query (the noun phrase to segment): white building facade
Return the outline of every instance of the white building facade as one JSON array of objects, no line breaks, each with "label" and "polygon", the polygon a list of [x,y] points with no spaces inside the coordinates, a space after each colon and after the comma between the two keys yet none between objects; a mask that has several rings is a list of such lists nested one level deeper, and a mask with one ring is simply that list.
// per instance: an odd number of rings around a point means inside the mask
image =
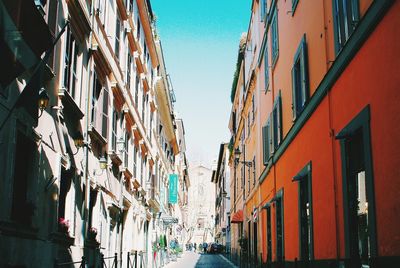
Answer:
[{"label": "white building facade", "polygon": [[[103,263],[116,267],[134,267],[135,263],[144,267],[159,267],[163,264],[162,253],[167,245],[160,245],[161,238],[170,234],[163,224],[162,213],[172,217],[175,213],[168,201],[169,175],[179,172],[183,182],[183,169],[177,166],[176,159],[182,159],[176,133],[173,107],[170,97],[172,90],[168,82],[160,43],[154,27],[150,1],[140,0],[92,0],[68,1],[64,0],[30,1],[17,0],[0,2],[1,22],[1,68],[9,70],[1,75],[0,102],[0,175],[0,267],[56,267],[64,263],[77,262],[100,268]],[[48,105],[38,109],[38,94],[48,101]]]}]

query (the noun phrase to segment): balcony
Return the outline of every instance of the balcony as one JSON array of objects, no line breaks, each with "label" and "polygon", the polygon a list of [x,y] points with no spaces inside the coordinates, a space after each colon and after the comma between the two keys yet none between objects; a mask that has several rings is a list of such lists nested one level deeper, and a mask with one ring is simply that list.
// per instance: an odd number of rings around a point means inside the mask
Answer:
[{"label": "balcony", "polygon": [[71,20],[71,25],[75,31],[80,42],[82,42],[85,40],[85,36],[89,35],[91,28],[89,11],[90,5],[86,0],[86,3],[83,3],[83,0],[68,0],[67,2],[68,8],[68,12],[70,13],[69,17]]},{"label": "balcony", "polygon": [[74,118],[78,120],[82,119],[84,115],[83,111],[80,108],[76,103],[72,96],[70,95],[69,91],[65,88],[60,88],[58,94],[58,95],[61,99],[63,105],[66,111]]}]

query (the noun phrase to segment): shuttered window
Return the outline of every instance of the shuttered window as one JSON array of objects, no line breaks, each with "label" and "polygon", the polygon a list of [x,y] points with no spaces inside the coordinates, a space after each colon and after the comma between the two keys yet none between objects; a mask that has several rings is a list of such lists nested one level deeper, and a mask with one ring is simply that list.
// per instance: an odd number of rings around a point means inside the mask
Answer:
[{"label": "shuttered window", "polygon": [[282,139],[282,108],[281,101],[282,103],[281,97],[281,93],[279,90],[279,94],[275,102],[272,114],[273,118],[273,145],[274,149],[277,149]]},{"label": "shuttered window", "polygon": [[103,98],[101,115],[102,117],[102,121],[101,132],[103,137],[107,139],[108,135],[108,111],[109,97],[109,93],[107,89],[105,88],[104,87],[102,91],[103,93]]},{"label": "shuttered window", "polygon": [[305,35],[304,35],[298,48],[294,58],[294,64],[292,68],[292,102],[293,118],[296,119],[300,114],[303,110],[309,98],[309,92],[308,69],[307,48]]},{"label": "shuttered window", "polygon": [[333,0],[334,25],[335,47],[336,53],[339,53],[351,35],[354,31],[358,23],[359,19],[359,0]]},{"label": "shuttered window", "polygon": [[275,7],[271,24],[271,37],[272,59],[272,65],[274,66],[277,60],[279,53],[279,48],[278,31],[277,12],[277,11],[276,7]]},{"label": "shuttered window", "polygon": [[260,0],[260,19],[262,22],[266,20],[266,9],[267,5],[266,4],[266,0]]},{"label": "shuttered window", "polygon": [[[265,91],[267,91],[269,86],[269,60],[268,49],[268,45],[265,46],[264,57],[264,67],[265,83]],[[267,41],[266,43],[268,43]]]},{"label": "shuttered window", "polygon": [[270,116],[267,120],[266,124],[264,125],[262,130],[263,144],[263,161],[264,165],[267,165],[271,155],[271,149],[270,149],[272,141],[271,136],[271,121]]}]

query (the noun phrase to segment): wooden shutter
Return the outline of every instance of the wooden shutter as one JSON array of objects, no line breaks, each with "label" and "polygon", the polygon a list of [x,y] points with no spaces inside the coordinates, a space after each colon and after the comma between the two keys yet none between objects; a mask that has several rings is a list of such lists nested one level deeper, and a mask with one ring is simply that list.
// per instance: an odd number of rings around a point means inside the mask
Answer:
[{"label": "wooden shutter", "polygon": [[102,106],[101,106],[103,102],[104,90],[101,90],[99,95],[97,101],[94,102],[93,113],[94,117],[93,120],[94,126],[99,133],[102,133]]},{"label": "wooden shutter", "polygon": [[279,91],[279,96],[278,96],[276,109],[277,115],[277,126],[278,130],[277,131],[278,135],[277,139],[278,143],[278,145],[281,143],[282,139],[282,104],[281,91]]},{"label": "wooden shutter", "polygon": [[300,61],[301,79],[302,83],[301,84],[301,88],[302,92],[301,93],[302,97],[302,101],[301,106],[303,108],[307,101],[309,97],[309,91],[308,70],[308,64],[307,47],[306,40],[304,34],[301,45]]},{"label": "wooden shutter", "polygon": [[297,116],[296,105],[297,107],[296,98],[296,64],[296,60],[294,64],[292,67],[291,73],[292,75],[292,108],[293,120],[295,120]]},{"label": "wooden shutter", "polygon": [[109,97],[109,93],[107,89],[103,87],[102,91],[103,95],[103,99],[101,103],[100,101],[99,104],[102,104],[101,117],[102,122],[101,123],[101,132],[103,137],[107,139],[108,135],[108,111]]},{"label": "wooden shutter", "polygon": [[263,164],[266,166],[268,164],[269,156],[269,147],[268,126],[269,128],[268,123],[267,121],[266,125],[263,126],[262,131],[263,150]]},{"label": "wooden shutter", "polygon": [[[269,84],[269,60],[268,49],[268,45],[265,46],[264,57],[265,73],[265,90],[267,91]],[[266,43],[268,42],[267,40]]]},{"label": "wooden shutter", "polygon": [[260,3],[260,12],[261,22],[263,22],[265,18],[265,12],[266,0],[261,0]]}]

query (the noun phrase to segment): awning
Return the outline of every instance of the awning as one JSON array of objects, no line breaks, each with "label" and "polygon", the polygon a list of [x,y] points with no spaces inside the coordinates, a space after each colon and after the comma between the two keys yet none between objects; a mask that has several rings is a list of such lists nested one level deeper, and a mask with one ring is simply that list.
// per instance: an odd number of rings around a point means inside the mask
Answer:
[{"label": "awning", "polygon": [[231,223],[242,223],[243,221],[243,210],[240,210],[235,213],[233,215],[231,219]]}]

